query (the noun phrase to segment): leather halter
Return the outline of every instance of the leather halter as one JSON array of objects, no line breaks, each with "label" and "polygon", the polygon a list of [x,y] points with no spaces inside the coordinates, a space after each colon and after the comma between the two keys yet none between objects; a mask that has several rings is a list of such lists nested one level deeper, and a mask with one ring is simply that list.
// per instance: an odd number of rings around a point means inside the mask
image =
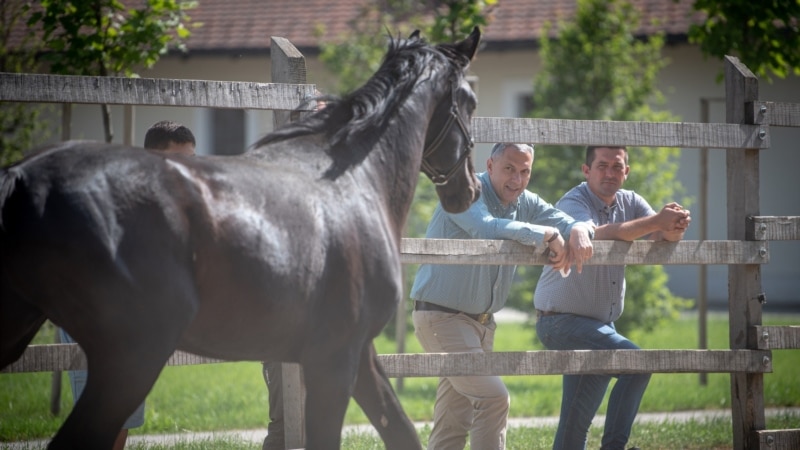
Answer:
[{"label": "leather halter", "polygon": [[[474,146],[474,142],[467,126],[458,113],[458,106],[456,102],[456,84],[454,81],[451,85],[451,98],[452,102],[447,121],[431,144],[424,150],[421,165],[421,169],[437,187],[446,185],[455,174],[464,164],[467,158],[470,154]],[[465,148],[458,160],[451,169],[445,172],[441,172],[431,166],[427,160],[441,145],[455,121],[461,131],[466,142]]]}]

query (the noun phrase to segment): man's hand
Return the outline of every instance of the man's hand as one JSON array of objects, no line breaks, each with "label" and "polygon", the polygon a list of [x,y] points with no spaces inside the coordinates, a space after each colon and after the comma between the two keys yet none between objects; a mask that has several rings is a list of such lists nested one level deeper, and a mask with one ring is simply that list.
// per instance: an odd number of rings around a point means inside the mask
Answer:
[{"label": "man's hand", "polygon": [[585,226],[577,225],[571,228],[568,250],[569,255],[569,265],[575,264],[578,274],[582,272],[583,263],[589,259],[590,259],[593,254],[593,246],[588,229]]},{"label": "man's hand", "polygon": [[549,259],[554,269],[568,273],[571,265],[575,263],[578,273],[582,272],[583,263],[591,257],[593,253],[593,248],[588,228],[584,226],[574,226],[571,230],[568,246],[561,235],[548,244],[549,254]]},{"label": "man's hand", "polygon": [[557,229],[553,228],[551,232],[545,235],[546,254],[548,255],[548,259],[555,270],[569,269],[569,253],[568,249],[565,245],[565,241]]},{"label": "man's hand", "polygon": [[660,236],[662,239],[670,241],[678,241],[682,239],[684,233],[688,227],[691,221],[690,211],[684,208],[676,202],[671,202],[664,206],[657,215],[658,219]]}]

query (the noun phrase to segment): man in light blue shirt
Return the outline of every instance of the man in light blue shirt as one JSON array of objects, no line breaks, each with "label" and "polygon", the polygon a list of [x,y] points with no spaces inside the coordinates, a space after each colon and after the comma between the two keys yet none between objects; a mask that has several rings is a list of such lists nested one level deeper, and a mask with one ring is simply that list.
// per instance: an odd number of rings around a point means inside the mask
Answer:
[{"label": "man in light blue shirt", "polygon": [[[614,323],[623,312],[625,293],[625,265],[592,265],[582,272],[563,277],[546,266],[535,289],[534,302],[537,312],[537,334],[544,345],[552,350],[639,349],[634,343],[616,331]],[[556,205],[579,220],[590,221],[595,225],[595,239],[630,241],[646,236],[650,239],[676,241],[681,239],[691,220],[690,213],[676,203],[668,203],[657,214],[644,198],[633,191],[621,188],[630,170],[626,147],[590,147],[586,151],[585,164],[581,167],[587,181],[568,191]],[[553,448],[571,450],[585,448],[589,426],[605,395],[611,375],[564,375],[561,414]],[[612,390],[608,404],[601,450],[625,449],[642,398],[650,378],[649,374],[620,374]]]},{"label": "man in light blue shirt", "polygon": [[[487,163],[487,171],[478,175],[482,183],[482,196],[464,213],[450,215],[437,206],[427,230],[426,238],[455,239],[509,239],[541,249],[548,248],[550,261],[555,270],[568,270],[573,263],[580,272],[584,261],[591,257],[593,229],[590,224],[578,222],[526,189],[530,178],[534,152],[531,146],[523,144],[497,143]],[[419,267],[410,296],[416,302],[412,317],[415,327],[415,333],[425,351],[433,353],[452,352],[492,352],[495,327],[493,315],[505,305],[516,267],[507,265],[448,265],[426,264]],[[504,449],[509,401],[508,391],[499,376],[445,377],[440,379],[434,409],[434,422],[428,445],[429,449],[463,449],[469,434],[472,449]]]}]

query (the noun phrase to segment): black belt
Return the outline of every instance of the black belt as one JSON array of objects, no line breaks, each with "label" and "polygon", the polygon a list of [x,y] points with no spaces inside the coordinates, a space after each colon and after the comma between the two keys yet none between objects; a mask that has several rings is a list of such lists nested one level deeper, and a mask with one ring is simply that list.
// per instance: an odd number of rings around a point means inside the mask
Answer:
[{"label": "black belt", "polygon": [[493,314],[491,313],[472,314],[439,305],[432,303],[416,300],[414,307],[414,311],[434,311],[445,312],[455,314],[463,314],[482,324],[486,324],[492,320]]},{"label": "black belt", "polygon": [[536,308],[536,313],[537,319],[543,317],[556,315],[561,313],[553,311],[544,311],[537,309]]}]

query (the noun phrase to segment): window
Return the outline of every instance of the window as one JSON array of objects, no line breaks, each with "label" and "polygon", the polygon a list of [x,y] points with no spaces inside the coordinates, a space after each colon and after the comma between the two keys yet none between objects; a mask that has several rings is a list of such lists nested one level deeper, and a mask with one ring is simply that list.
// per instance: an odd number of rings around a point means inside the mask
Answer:
[{"label": "window", "polygon": [[213,154],[220,155],[234,155],[243,153],[245,150],[245,115],[243,110],[235,109],[213,109],[211,112],[211,126],[212,134],[211,138]]},{"label": "window", "polygon": [[518,94],[516,107],[517,109],[516,117],[524,118],[529,116],[535,105],[532,93],[522,93]]}]

